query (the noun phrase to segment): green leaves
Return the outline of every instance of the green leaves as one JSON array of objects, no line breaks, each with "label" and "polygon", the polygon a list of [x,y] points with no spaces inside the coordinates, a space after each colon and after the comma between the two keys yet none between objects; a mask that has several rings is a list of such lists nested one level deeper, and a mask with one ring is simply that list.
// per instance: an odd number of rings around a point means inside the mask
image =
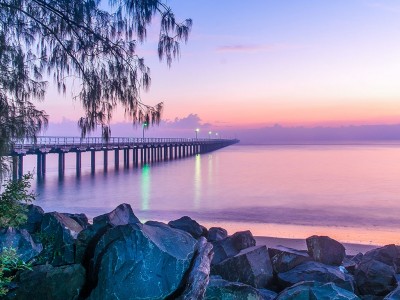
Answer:
[{"label": "green leaves", "polygon": [[0,227],[17,227],[23,224],[27,221],[27,214],[26,216],[27,208],[21,204],[28,204],[32,202],[35,198],[35,194],[30,191],[30,181],[33,177],[31,173],[29,173],[24,175],[22,179],[14,181],[10,181],[3,185],[4,192],[0,194]]}]

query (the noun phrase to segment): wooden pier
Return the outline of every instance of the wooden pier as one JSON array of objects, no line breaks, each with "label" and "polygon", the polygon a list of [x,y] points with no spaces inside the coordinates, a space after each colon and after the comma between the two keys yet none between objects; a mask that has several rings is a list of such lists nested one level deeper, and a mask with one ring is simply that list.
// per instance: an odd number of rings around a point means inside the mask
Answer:
[{"label": "wooden pier", "polygon": [[13,159],[13,179],[21,178],[23,174],[23,157],[27,155],[37,155],[37,171],[38,177],[43,177],[46,172],[46,157],[49,153],[58,155],[58,171],[60,176],[63,176],[65,171],[65,156],[69,153],[75,153],[76,161],[76,172],[79,177],[81,172],[82,158],[81,153],[90,151],[91,167],[91,172],[95,173],[96,152],[103,152],[103,157],[104,169],[106,172],[108,165],[108,151],[114,151],[114,160],[115,168],[118,169],[120,164],[120,151],[123,151],[123,166],[128,169],[132,158],[132,165],[136,167],[151,162],[176,159],[212,151],[240,142],[236,139],[197,139],[175,138],[130,138],[120,137],[110,138],[107,142],[105,139],[96,137],[83,138],[75,137],[39,137],[35,140],[26,140],[14,143],[10,153]]}]

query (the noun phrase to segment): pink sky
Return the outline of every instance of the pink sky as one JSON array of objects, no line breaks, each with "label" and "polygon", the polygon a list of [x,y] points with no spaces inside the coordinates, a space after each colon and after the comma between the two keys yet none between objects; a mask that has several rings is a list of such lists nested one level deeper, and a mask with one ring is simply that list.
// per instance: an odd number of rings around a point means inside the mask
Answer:
[{"label": "pink sky", "polygon": [[[179,19],[190,17],[194,20],[193,30],[188,44],[181,47],[182,56],[170,69],[157,59],[157,28],[152,29],[147,43],[138,47],[139,56],[142,52],[151,69],[152,85],[150,92],[142,94],[142,99],[149,104],[155,104],[160,101],[165,101],[164,119],[184,118],[190,114],[197,114],[204,123],[224,124],[228,127],[244,128],[266,126],[277,123],[287,126],[347,125],[356,124],[400,124],[400,3],[389,0],[385,1],[343,0],[324,2],[313,0],[306,3],[294,0],[276,1],[255,0],[248,5],[239,0],[205,1],[200,2],[192,0],[183,1],[171,0],[170,4]],[[53,122],[60,122],[63,117],[76,121],[82,113],[79,102],[73,102],[70,91],[65,97],[50,89],[46,100],[38,105],[48,112]],[[122,113],[116,112],[113,122],[121,122],[125,120]]]}]

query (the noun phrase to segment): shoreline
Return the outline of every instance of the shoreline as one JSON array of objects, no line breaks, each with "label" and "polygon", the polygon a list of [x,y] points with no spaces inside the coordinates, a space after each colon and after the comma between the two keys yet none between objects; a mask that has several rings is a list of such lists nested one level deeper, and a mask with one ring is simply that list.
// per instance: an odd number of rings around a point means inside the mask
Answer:
[{"label": "shoreline", "polygon": [[[268,249],[269,247],[284,246],[289,248],[293,248],[297,250],[307,250],[306,240],[304,239],[283,238],[264,236],[254,236],[257,246],[266,245]],[[380,245],[372,245],[352,243],[342,243],[346,250],[346,255],[355,255],[361,252],[364,254],[370,250],[375,249],[381,247]]]}]

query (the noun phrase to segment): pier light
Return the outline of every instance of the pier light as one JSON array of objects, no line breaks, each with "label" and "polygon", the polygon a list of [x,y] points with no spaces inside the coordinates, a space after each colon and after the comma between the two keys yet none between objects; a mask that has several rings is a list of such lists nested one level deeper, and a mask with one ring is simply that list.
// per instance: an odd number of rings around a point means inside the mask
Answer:
[{"label": "pier light", "polygon": [[209,131],[209,139],[211,139],[211,137],[212,131]]},{"label": "pier light", "polygon": [[215,133],[217,140],[219,135],[218,133],[217,133]]},{"label": "pier light", "polygon": [[199,128],[197,128],[195,129],[196,139],[198,138],[198,132],[200,131]]}]

